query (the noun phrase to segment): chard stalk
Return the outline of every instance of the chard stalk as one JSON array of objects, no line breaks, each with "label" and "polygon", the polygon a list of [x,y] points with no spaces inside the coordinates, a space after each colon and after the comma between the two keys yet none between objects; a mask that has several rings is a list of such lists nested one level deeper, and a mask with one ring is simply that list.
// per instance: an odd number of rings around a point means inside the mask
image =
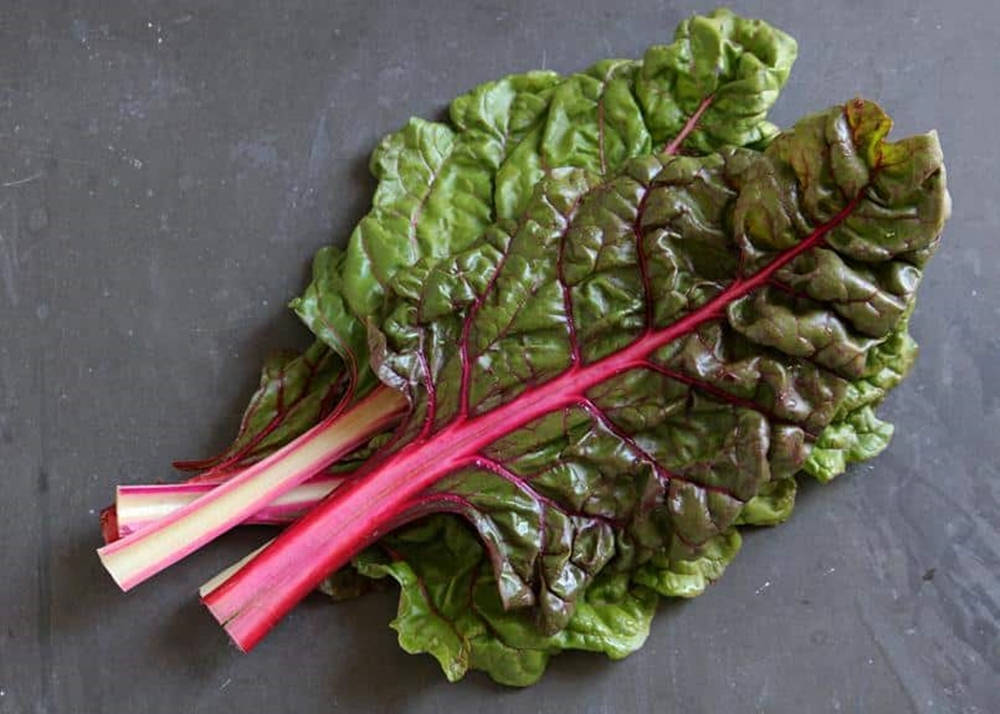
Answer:
[{"label": "chard stalk", "polygon": [[278,451],[149,526],[101,548],[97,552],[104,566],[123,590],[129,590],[247,519],[391,425],[406,409],[406,400],[400,393],[381,386],[354,406],[339,414],[330,417]]}]

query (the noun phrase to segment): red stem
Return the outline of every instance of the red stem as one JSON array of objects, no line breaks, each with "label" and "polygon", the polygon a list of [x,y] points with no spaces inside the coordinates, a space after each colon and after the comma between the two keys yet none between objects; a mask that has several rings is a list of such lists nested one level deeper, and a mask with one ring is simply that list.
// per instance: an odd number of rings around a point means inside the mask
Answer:
[{"label": "red stem", "polygon": [[321,472],[328,466],[395,422],[405,409],[406,401],[398,392],[383,387],[374,391],[342,415],[332,415],[291,443],[147,528],[104,546],[98,550],[102,563],[124,591],[130,589],[242,522],[292,488]]},{"label": "red stem", "polygon": [[205,594],[203,601],[241,650],[249,651],[285,614],[329,574],[348,562],[360,550],[380,537],[430,487],[450,472],[474,462],[479,451],[493,441],[547,414],[585,402],[588,390],[613,376],[643,366],[653,352],[709,321],[722,318],[728,305],[765,284],[774,273],[817,244],[855,209],[860,195],[829,221],[815,229],[810,235],[749,278],[739,278],[705,304],[664,329],[646,332],[626,348],[588,365],[573,365],[558,377],[521,393],[513,400],[475,418],[461,411],[454,421],[429,438],[415,440],[381,461],[373,462],[282,534],[217,588]]}]

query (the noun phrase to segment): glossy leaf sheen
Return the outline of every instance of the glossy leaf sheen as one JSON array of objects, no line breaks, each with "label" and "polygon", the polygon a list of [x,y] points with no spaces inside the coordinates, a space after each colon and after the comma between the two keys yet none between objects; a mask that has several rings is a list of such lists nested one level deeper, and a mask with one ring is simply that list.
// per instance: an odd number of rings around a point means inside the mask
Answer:
[{"label": "glossy leaf sheen", "polygon": [[[731,149],[703,158],[653,157],[631,161],[622,176],[605,183],[583,171],[564,171],[542,182],[520,223],[494,226],[480,243],[451,260],[399,274],[395,289],[405,301],[386,321],[378,372],[386,383],[409,391],[414,406],[401,440],[416,440],[545,387],[562,374],[605,360],[705,307],[711,299],[752,276],[770,273],[764,285],[725,304],[725,320],[709,316],[633,365],[582,392],[569,405],[497,440],[432,488],[462,502],[461,509],[491,550],[506,607],[534,606],[544,631],[557,632],[569,622],[576,597],[602,567],[633,569],[658,555],[663,562],[701,558],[707,543],[714,549],[764,485],[792,477],[819,450],[812,467],[822,476],[839,467],[831,453],[853,461],[881,448],[886,438],[870,408],[895,378],[883,376],[881,362],[912,299],[927,250],[935,244],[948,209],[939,150],[932,134],[881,146],[864,155],[871,135],[884,136],[889,121],[874,104],[857,102],[805,119],[763,153]],[[770,266],[822,226],[830,226],[822,241],[772,273]],[[850,397],[864,385],[876,386],[868,399]],[[664,594],[695,594],[700,588],[684,588]]]},{"label": "glossy leaf sheen", "polygon": [[631,583],[627,574],[605,574],[589,588],[569,626],[549,636],[539,632],[530,618],[515,610],[505,610],[499,598],[492,567],[477,539],[456,519],[438,516],[386,537],[379,547],[365,552],[356,562],[361,573],[376,578],[391,576],[402,588],[398,615],[391,624],[398,632],[401,646],[409,653],[427,652],[437,659],[449,681],[460,679],[469,668],[483,670],[500,683],[517,686],[531,684],[542,674],[550,656],[568,648],[602,652],[617,660],[643,645],[658,600],[653,590]]},{"label": "glossy leaf sheen", "polygon": [[[484,577],[496,586],[499,606],[474,607],[469,623],[447,614],[463,595],[446,584],[460,573],[421,572],[424,550],[368,569],[400,580],[404,593],[397,625],[404,648],[432,652],[452,678],[469,666],[483,668],[502,681],[525,684],[540,672],[548,645],[522,646],[517,634],[526,627],[544,643],[578,627],[596,637],[590,648],[621,653],[638,640],[580,625],[592,589],[614,581],[612,607],[632,608],[639,588],[674,596],[694,596],[719,575],[739,546],[738,523],[779,523],[792,508],[794,475],[803,469],[824,480],[884,447],[889,434],[872,409],[906,372],[914,352],[904,328],[923,266],[934,250],[949,209],[940,149],[933,133],[886,143],[890,120],[876,105],[858,100],[804,119],[761,152],[730,147],[702,157],[662,154],[630,160],[612,179],[584,169],[552,170],[541,180],[519,219],[494,223],[473,245],[449,258],[425,259],[397,272],[390,284],[392,312],[368,333],[379,378],[409,395],[412,409],[393,441],[347,486],[281,536],[245,570],[268,568],[269,553],[291,544],[371,487],[384,495],[387,522],[435,511],[460,513],[479,534],[493,574],[466,570],[474,591]],[[474,634],[497,608],[513,619],[491,628],[488,658]],[[239,573],[229,592],[239,592]]]},{"label": "glossy leaf sheen", "polygon": [[[380,321],[391,310],[393,295],[385,289],[398,270],[422,260],[439,260],[467,247],[493,220],[518,216],[547,167],[574,166],[605,174],[618,170],[627,159],[655,151],[684,132],[677,149],[702,152],[723,146],[760,143],[777,132],[764,118],[789,73],[797,51],[794,40],[762,22],[740,18],[724,9],[682,21],[672,44],[649,47],[642,60],[606,60],[570,77],[539,71],[509,76],[480,86],[451,102],[449,123],[415,119],[381,141],[369,163],[378,184],[371,209],[350,236],[345,254],[333,247],[321,248],[314,261],[312,283],[291,306],[319,340],[308,353],[282,370],[266,365],[259,390],[252,398],[235,444],[215,459],[177,464],[188,469],[245,465],[270,453],[318,422],[336,398],[357,398],[375,383],[367,367],[366,320]],[[276,398],[280,390],[302,393],[292,412]],[[312,378],[305,363],[322,365],[322,375]],[[697,125],[682,131],[700,107]]]}]

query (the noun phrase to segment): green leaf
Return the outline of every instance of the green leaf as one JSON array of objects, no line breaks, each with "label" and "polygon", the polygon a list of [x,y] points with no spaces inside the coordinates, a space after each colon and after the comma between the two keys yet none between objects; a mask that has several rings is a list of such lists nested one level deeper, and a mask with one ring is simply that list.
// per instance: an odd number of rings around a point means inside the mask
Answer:
[{"label": "green leaf", "polygon": [[742,541],[738,531],[734,528],[710,538],[697,548],[692,548],[675,538],[670,547],[654,554],[652,558],[637,569],[633,576],[634,582],[647,586],[664,596],[690,598],[702,594],[709,584],[719,578],[740,549]]},{"label": "green leaf", "polygon": [[637,649],[645,642],[658,597],[646,588],[630,585],[627,574],[606,575],[592,586],[565,629],[552,636],[542,636],[524,612],[503,610],[490,564],[474,534],[457,519],[438,515],[383,539],[381,546],[365,552],[355,561],[361,573],[376,578],[391,576],[402,588],[398,613],[391,625],[398,632],[400,645],[408,653],[429,653],[437,659],[450,682],[459,679],[470,669],[482,670],[498,682],[514,686],[529,686],[541,676],[551,655],[570,648],[604,653],[617,660]]},{"label": "green leaf", "polygon": [[496,217],[513,219],[523,211],[535,185],[548,168],[571,166],[606,174],[618,171],[630,159],[676,142],[674,149],[703,154],[726,145],[763,145],[778,132],[765,118],[788,77],[797,52],[795,40],[761,21],[741,18],[722,8],[706,16],[694,16],[679,24],[672,44],[649,47],[641,61],[605,60],[565,80],[552,94],[551,106],[539,125],[514,148],[496,175]]},{"label": "green leaf", "polygon": [[889,391],[899,384],[912,367],[917,355],[917,345],[908,332],[908,317],[915,303],[911,300],[901,319],[886,339],[868,353],[864,376],[848,385],[844,401],[834,419],[820,435],[803,469],[824,484],[844,472],[848,464],[873,458],[887,447],[893,434],[893,426],[879,419],[874,410],[884,399]]},{"label": "green leaf", "polygon": [[792,478],[785,478],[772,481],[764,485],[756,495],[746,503],[736,522],[739,525],[768,526],[780,524],[789,518],[794,507],[797,488],[797,482]]},{"label": "green leaf", "polygon": [[893,433],[893,426],[879,419],[871,407],[865,406],[848,414],[841,420],[827,427],[817,441],[804,468],[809,473],[822,482],[827,482],[843,472],[849,463],[861,461],[874,457],[887,447]]},{"label": "green leaf", "polygon": [[602,173],[617,169],[628,158],[652,152],[652,143],[641,110],[633,94],[637,72],[642,63],[626,60],[605,60],[562,83],[553,94],[540,144],[543,164],[554,167],[573,166],[598,170]]},{"label": "green leaf", "polygon": [[[844,462],[867,457],[885,445],[886,429],[871,413],[871,399],[897,383],[911,354],[904,327],[923,263],[937,243],[950,206],[934,135],[884,142],[888,119],[875,104],[854,102],[805,118],[762,152],[730,148],[706,157],[657,156],[634,159],[613,179],[575,168],[555,171],[541,181],[520,220],[495,223],[466,252],[401,271],[393,284],[398,306],[373,335],[375,369],[386,384],[407,391],[414,408],[393,442],[405,465],[413,448],[434,453],[420,477],[432,483],[419,497],[420,510],[457,512],[475,528],[489,556],[498,597],[506,612],[529,611],[538,636],[553,637],[567,629],[599,576],[631,572],[631,580],[666,595],[691,597],[719,575],[739,547],[738,523],[780,523],[795,502],[791,476],[801,469],[826,474]],[[389,479],[398,461],[384,451],[374,473]],[[466,455],[463,443],[483,443]]]},{"label": "green leaf", "polygon": [[[363,322],[379,324],[394,302],[385,289],[398,271],[422,261],[435,262],[466,248],[495,218],[517,215],[542,172],[559,166],[576,166],[604,173],[616,171],[626,160],[653,150],[646,115],[637,98],[639,82],[661,105],[675,97],[674,115],[690,120],[703,101],[708,107],[688,129],[694,137],[707,117],[730,123],[738,116],[746,141],[730,130],[725,139],[731,143],[759,142],[772,132],[762,128],[766,111],[774,102],[795,57],[794,41],[763,23],[745,21],[724,10],[709,17],[685,21],[672,48],[685,57],[704,58],[717,74],[710,84],[703,78],[707,65],[697,62],[675,67],[671,76],[640,79],[641,62],[609,59],[564,80],[550,71],[513,75],[480,86],[451,103],[451,125],[412,119],[404,129],[386,137],[372,155],[371,170],[379,182],[370,212],[359,224],[349,240],[343,265],[317,259],[313,284],[293,306],[309,327],[349,361],[363,364],[366,350]],[[703,29],[716,33],[717,47],[709,48]],[[324,276],[324,271],[339,269],[339,277]],[[675,127],[678,134],[685,130],[683,121]],[[692,41],[692,31],[702,38]]]},{"label": "green leaf", "polygon": [[[445,258],[468,246],[496,218],[518,215],[546,167],[568,165],[614,172],[629,158],[652,151],[648,118],[636,99],[640,82],[646,97],[657,97],[658,108],[670,103],[672,116],[681,120],[672,133],[681,132],[684,121],[711,92],[720,99],[719,121],[741,127],[745,142],[735,133],[726,134],[732,143],[757,142],[774,132],[764,119],[796,56],[794,41],[764,23],[743,20],[722,9],[707,17],[684,20],[673,45],[650,48],[646,61],[660,66],[659,54],[674,46],[677,56],[716,58],[723,44],[728,60],[713,83],[694,77],[708,66],[699,63],[675,67],[668,76],[659,69],[638,77],[643,63],[612,60],[597,63],[586,72],[564,78],[552,72],[529,72],[486,83],[452,101],[449,124],[413,119],[402,129],[384,138],[371,157],[370,167],[378,183],[371,209],[351,234],[345,253],[331,247],[321,249],[314,258],[312,283],[290,306],[332,354],[314,345],[308,362],[323,361],[324,378],[306,383],[312,394],[289,420],[271,395],[279,383],[273,383],[253,397],[236,442],[216,459],[183,463],[184,468],[201,469],[231,461],[248,443],[266,442],[253,455],[261,458],[314,425],[328,406],[325,383],[337,381],[339,391],[347,400],[363,395],[374,381],[367,367],[366,321],[380,322],[389,309],[385,287],[399,269],[421,260]],[[707,37],[716,34],[717,47],[692,41],[692,31]]]},{"label": "green leaf", "polygon": [[[905,328],[924,264],[934,251],[949,208],[939,145],[932,134],[885,142],[891,121],[875,104],[858,100],[806,118],[780,137],[765,118],[795,59],[795,41],[766,25],[722,10],[682,22],[672,45],[649,48],[642,60],[606,60],[565,79],[551,73],[518,74],[478,87],[452,103],[449,124],[415,120],[382,141],[371,160],[378,184],[371,211],[355,229],[343,254],[328,248],[316,255],[313,282],[292,307],[346,368],[353,396],[380,380],[407,393],[413,407],[406,422],[358,479],[389,473],[399,487],[419,476],[431,484],[391,516],[439,513],[393,533],[355,561],[361,575],[396,579],[402,592],[395,627],[405,651],[432,653],[452,681],[473,667],[508,685],[535,682],[553,653],[575,647],[623,657],[644,641],[658,595],[692,598],[720,575],[741,546],[737,525],[771,525],[787,519],[795,503],[795,476],[801,469],[824,481],[885,447],[892,432],[873,409],[906,373],[916,350]],[[401,464],[422,450],[435,455],[421,474],[405,473]]]},{"label": "green leaf", "polygon": [[[402,591],[396,627],[404,650],[433,654],[451,680],[476,667],[503,683],[522,685],[537,680],[551,654],[575,646],[624,657],[644,640],[656,595],[694,597],[722,573],[740,547],[737,525],[779,523],[793,508],[795,474],[803,469],[823,477],[882,448],[887,437],[871,408],[903,375],[913,350],[904,330],[923,265],[936,248],[949,208],[940,150],[933,134],[887,143],[888,119],[876,105],[859,100],[807,117],[762,151],[731,147],[700,157],[664,153],[631,159],[615,177],[569,166],[547,172],[518,220],[498,220],[466,248],[449,257],[425,257],[392,277],[389,317],[367,325],[373,370],[384,383],[406,393],[412,408],[399,428],[344,488],[331,494],[311,520],[277,537],[274,553],[292,552],[299,538],[314,559],[341,558],[404,521],[440,514],[389,536],[355,562],[363,575],[394,577]],[[328,523],[345,523],[343,532],[328,532]]]},{"label": "green leaf", "polygon": [[645,54],[635,91],[642,105],[653,142],[660,145],[676,136],[708,97],[713,97],[697,127],[684,143],[685,148],[702,153],[716,150],[725,145],[743,146],[766,143],[778,130],[764,119],[788,76],[797,53],[796,41],[759,20],[740,18],[724,8],[705,16],[694,16],[680,23],[673,44],[651,47]]}]

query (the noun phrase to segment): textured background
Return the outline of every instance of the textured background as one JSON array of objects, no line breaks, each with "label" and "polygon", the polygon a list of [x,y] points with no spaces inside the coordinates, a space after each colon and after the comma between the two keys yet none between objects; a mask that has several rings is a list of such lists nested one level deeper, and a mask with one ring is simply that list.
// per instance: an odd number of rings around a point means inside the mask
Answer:
[{"label": "textured background", "polygon": [[198,583],[265,536],[259,529],[234,534],[125,597],[98,565],[96,515],[118,482],[168,478],[171,458],[207,456],[230,438],[266,351],[305,344],[305,333],[282,305],[304,285],[309,257],[326,240],[342,241],[365,208],[372,189],[365,162],[377,139],[413,114],[436,117],[451,97],[501,73],[544,67],[570,72],[604,56],[636,56],[649,44],[666,40],[682,16],[711,6],[692,2],[558,3],[516,2],[419,3],[252,0],[194,3],[104,1],[83,3],[5,1],[0,16],[0,527],[0,712],[431,712],[472,709],[478,712],[995,712],[1000,681],[1000,439],[998,231],[996,115],[1000,6],[989,0],[734,2],[734,10],[767,18],[799,39],[801,56],[774,115],[778,123],[858,94],[878,100],[897,118],[898,135],[937,127],[944,144],[955,208],[942,250],[928,271],[913,329],[924,350],[915,372],[883,410],[899,427],[889,452],[826,487],[806,487],[791,523],[752,535],[724,578],[696,602],[664,605],[645,648],[620,664],[582,653],[558,657],[542,683],[526,691],[504,690],[478,674],[448,686],[431,658],[405,655],[386,626],[396,603],[389,592],[337,607],[316,598],[298,609],[252,656],[239,656],[192,595]]}]

